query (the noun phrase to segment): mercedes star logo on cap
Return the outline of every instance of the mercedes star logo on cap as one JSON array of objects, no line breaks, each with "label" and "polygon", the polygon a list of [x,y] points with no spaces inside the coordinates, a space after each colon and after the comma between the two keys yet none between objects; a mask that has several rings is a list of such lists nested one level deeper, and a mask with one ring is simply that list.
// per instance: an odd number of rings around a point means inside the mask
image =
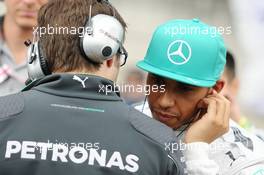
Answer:
[{"label": "mercedes star logo on cap", "polygon": [[173,64],[180,65],[186,64],[190,59],[192,54],[192,51],[190,45],[185,41],[181,40],[177,40],[173,42],[169,45],[167,52],[168,58]]}]

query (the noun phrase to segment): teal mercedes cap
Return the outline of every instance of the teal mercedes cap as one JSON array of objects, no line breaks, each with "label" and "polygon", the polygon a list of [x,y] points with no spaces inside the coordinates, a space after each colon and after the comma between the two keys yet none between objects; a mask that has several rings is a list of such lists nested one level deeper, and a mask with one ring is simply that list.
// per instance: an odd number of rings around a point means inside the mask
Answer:
[{"label": "teal mercedes cap", "polygon": [[208,25],[196,19],[191,20],[172,20],[158,26],[152,37],[147,53],[144,60],[138,62],[136,66],[150,73],[156,74],[160,76],[175,80],[181,82],[196,86],[205,87],[212,87],[220,77],[223,72],[226,61],[226,50],[222,36],[217,32],[216,28]]}]

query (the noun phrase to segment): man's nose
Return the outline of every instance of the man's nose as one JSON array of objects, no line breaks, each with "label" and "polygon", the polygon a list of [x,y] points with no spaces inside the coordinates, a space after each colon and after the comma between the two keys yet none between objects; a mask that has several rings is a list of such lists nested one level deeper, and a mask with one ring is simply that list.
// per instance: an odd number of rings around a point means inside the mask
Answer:
[{"label": "man's nose", "polygon": [[160,107],[164,109],[167,109],[171,107],[175,106],[175,100],[173,94],[170,93],[172,92],[166,91],[160,95],[159,102]]}]

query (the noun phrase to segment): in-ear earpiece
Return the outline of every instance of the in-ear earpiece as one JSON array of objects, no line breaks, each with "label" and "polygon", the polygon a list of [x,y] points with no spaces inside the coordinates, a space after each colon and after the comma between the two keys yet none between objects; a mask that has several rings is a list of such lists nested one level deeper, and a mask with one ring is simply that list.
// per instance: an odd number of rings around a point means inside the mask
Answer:
[{"label": "in-ear earpiece", "polygon": [[214,89],[212,88],[210,88],[208,92],[208,95],[213,95]]}]

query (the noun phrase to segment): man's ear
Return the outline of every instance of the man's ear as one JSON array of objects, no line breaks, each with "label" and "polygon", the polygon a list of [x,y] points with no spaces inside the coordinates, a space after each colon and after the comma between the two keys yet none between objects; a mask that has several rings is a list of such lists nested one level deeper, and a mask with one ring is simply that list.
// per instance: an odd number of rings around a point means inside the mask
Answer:
[{"label": "man's ear", "polygon": [[212,88],[218,93],[220,93],[223,88],[225,84],[225,81],[220,79],[221,80],[218,80],[214,86]]},{"label": "man's ear", "polygon": [[106,65],[109,69],[110,68],[113,66],[114,62],[114,60],[112,59],[108,59],[110,60],[106,60]]}]

